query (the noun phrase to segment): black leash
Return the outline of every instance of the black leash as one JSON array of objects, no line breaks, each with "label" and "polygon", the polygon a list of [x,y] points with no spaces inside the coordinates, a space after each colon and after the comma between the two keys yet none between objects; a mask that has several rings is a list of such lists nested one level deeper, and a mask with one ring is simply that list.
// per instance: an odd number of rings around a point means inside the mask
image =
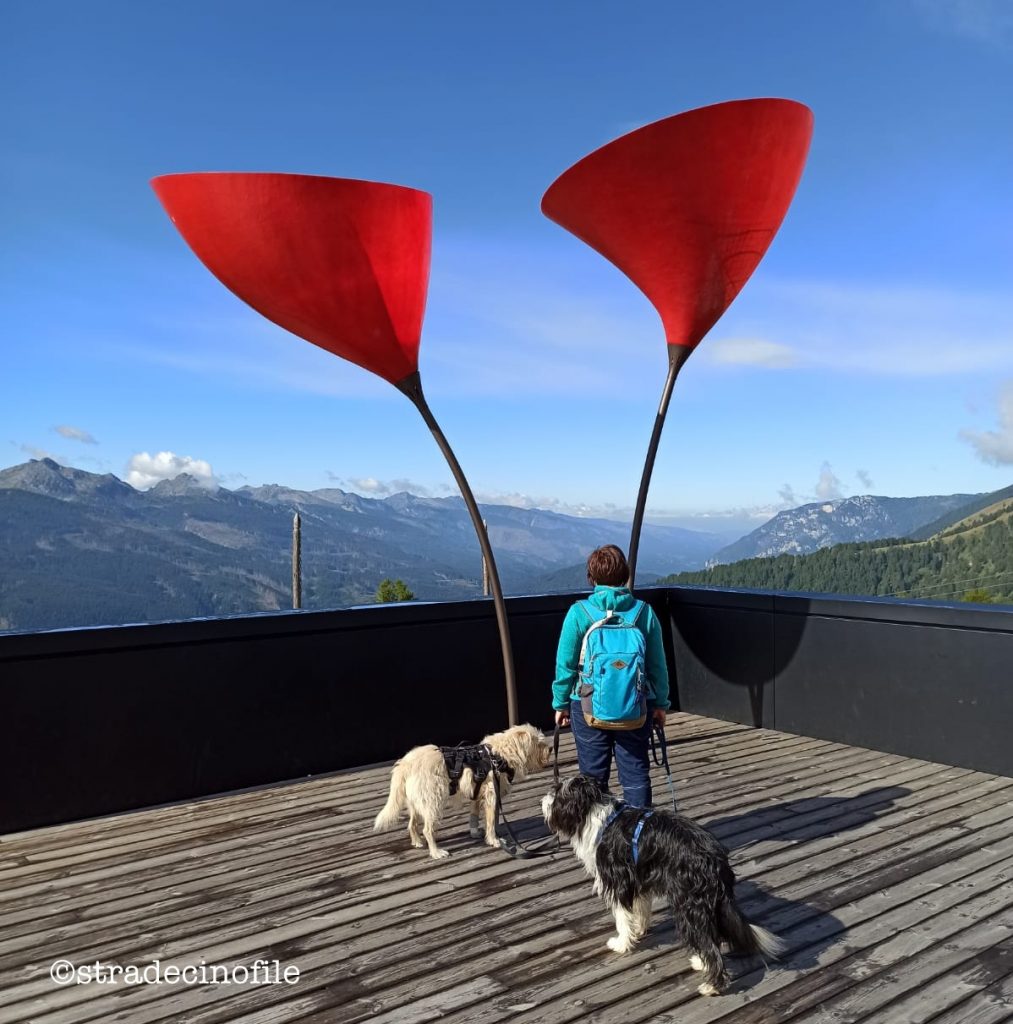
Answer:
[{"label": "black leash", "polygon": [[[677,811],[675,792],[668,757],[668,742],[663,725],[655,721],[651,733],[651,754],[655,765],[664,769],[671,795],[673,811]],[[660,759],[658,752],[660,747]]]},{"label": "black leash", "polygon": [[[519,841],[503,809],[499,781],[499,775],[494,769],[492,773],[495,796],[497,821],[500,817],[513,844],[500,847],[514,859],[528,859],[541,856],[550,856],[556,853],[560,847],[558,836],[547,837],[538,848],[526,846]],[[560,733],[560,727],[557,721],[553,736],[553,767],[554,789],[559,790],[559,766],[558,761]]]}]

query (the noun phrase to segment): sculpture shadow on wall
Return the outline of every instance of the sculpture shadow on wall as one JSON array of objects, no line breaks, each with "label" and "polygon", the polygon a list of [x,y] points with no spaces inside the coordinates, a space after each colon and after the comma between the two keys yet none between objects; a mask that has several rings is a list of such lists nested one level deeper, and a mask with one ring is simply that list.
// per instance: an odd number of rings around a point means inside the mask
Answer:
[{"label": "sculpture shadow on wall", "polygon": [[[668,599],[671,628],[670,664],[676,665],[674,692],[678,694],[680,709],[746,723],[758,727],[774,728],[773,683],[794,658],[806,629],[809,600],[793,597],[790,614],[776,608],[774,594],[671,588]],[[714,687],[715,680],[747,691],[747,711],[738,695]]]}]

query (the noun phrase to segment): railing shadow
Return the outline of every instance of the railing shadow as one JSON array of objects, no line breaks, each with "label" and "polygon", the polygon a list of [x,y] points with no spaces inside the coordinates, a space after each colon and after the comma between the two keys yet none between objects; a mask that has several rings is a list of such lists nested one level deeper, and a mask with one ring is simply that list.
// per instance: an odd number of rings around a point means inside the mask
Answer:
[{"label": "railing shadow", "polygon": [[782,840],[795,843],[832,836],[864,826],[891,808],[896,801],[911,794],[912,790],[901,786],[884,786],[873,788],[851,797],[815,796],[779,802],[738,814],[703,821],[707,828],[716,835],[730,852],[767,840]]},{"label": "railing shadow", "polygon": [[[814,796],[775,803],[737,814],[701,821],[731,853],[762,841],[775,840],[797,843],[830,836],[862,827],[891,808],[896,801],[911,794],[912,790],[901,786],[873,787],[853,797]],[[535,842],[551,835],[540,814],[519,817],[509,816],[512,830],[522,842]],[[668,793],[660,793],[654,806],[666,808]],[[497,830],[501,838],[510,838],[501,821]]]}]

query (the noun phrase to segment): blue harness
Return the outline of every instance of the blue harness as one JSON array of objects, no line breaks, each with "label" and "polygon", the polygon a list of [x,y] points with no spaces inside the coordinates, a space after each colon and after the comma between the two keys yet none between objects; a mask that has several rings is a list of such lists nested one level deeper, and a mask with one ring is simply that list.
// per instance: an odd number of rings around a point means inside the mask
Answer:
[{"label": "blue harness", "polygon": [[[646,820],[654,814],[654,810],[645,810],[638,820],[632,839],[633,863],[638,864],[639,854],[639,840]],[[620,802],[615,807],[603,824],[599,832],[596,845],[600,844],[605,832],[609,827],[624,810],[629,809],[625,803]]]}]

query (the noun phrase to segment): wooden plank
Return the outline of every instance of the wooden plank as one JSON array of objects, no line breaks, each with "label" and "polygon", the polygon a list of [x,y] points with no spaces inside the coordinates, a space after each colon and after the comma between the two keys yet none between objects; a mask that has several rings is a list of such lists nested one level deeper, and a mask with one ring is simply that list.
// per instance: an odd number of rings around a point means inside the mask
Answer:
[{"label": "wooden plank", "polygon": [[[376,954],[379,962],[387,965],[392,955],[390,949],[381,947]],[[216,1016],[206,1017],[200,1013],[192,1020],[201,1022],[215,1020],[230,1020],[230,1016]],[[590,944],[587,954],[593,957],[595,953],[596,945],[600,945],[602,935],[589,939]],[[477,969],[484,971],[489,970],[488,965],[479,959],[475,959],[471,961],[472,970]],[[228,1014],[233,1013],[240,1006],[233,1000],[228,1001]],[[135,1021],[151,1019],[145,1014],[141,1019],[136,1013],[132,1013],[130,1018],[131,1024]],[[595,909],[595,902],[589,899],[584,905],[586,907],[591,906],[593,916]],[[300,954],[299,964],[303,965],[305,961],[305,954]],[[356,964],[363,964],[364,960],[362,956],[357,956]],[[566,939],[564,945],[573,946],[572,940]],[[588,892],[586,882],[583,885],[584,893]],[[462,936],[463,941],[468,941],[468,935]],[[68,1020],[79,1020],[79,1017],[72,1017]],[[428,956],[430,947],[427,943],[426,948]],[[567,902],[562,905],[566,907],[572,906]],[[599,932],[600,930],[600,910],[599,915]],[[263,998],[268,996],[262,995],[257,998]],[[362,974],[356,976],[362,979]],[[308,983],[308,977],[303,981]],[[304,983],[299,983],[301,989]],[[188,1015],[186,1020],[191,1020]],[[495,930],[492,934],[496,934]]]},{"label": "wooden plank", "polygon": [[[20,898],[22,906],[37,907],[39,897],[46,895],[46,905],[51,907],[54,893],[59,889],[77,887],[84,883],[101,883],[103,892],[109,892],[112,879],[120,875],[133,889],[142,874],[164,876],[166,867],[174,862],[187,862],[193,859],[193,848],[184,843],[168,847],[175,855],[155,849],[158,856],[139,861],[135,858],[117,862],[111,867],[96,867],[84,874],[80,871],[68,872],[69,865],[62,867],[56,877],[46,882],[25,882],[16,887],[9,885],[5,891],[7,906],[16,906]],[[336,833],[368,829],[369,822],[349,816],[325,815],[326,825],[310,828],[301,824],[293,829],[293,839],[297,838],[300,845],[320,839],[326,842]],[[202,854],[210,863],[220,863],[224,854],[234,852],[242,856],[244,863],[249,863],[251,836],[237,834],[233,839],[212,842],[205,845]],[[287,828],[280,828],[271,833],[272,838],[260,845],[263,850],[286,845]],[[741,786],[734,780],[723,779],[720,783],[710,783],[711,792],[717,793],[725,789],[738,794]],[[525,790],[528,796],[537,791],[537,800],[543,791],[541,784],[532,779],[518,788],[518,794]],[[382,845],[389,843],[389,837],[375,837],[374,841]],[[735,800],[741,801],[741,796],[736,796],[728,806],[733,806]]]},{"label": "wooden plank", "polygon": [[[678,1021],[706,1020],[722,1006],[729,1011],[739,1005],[742,998],[728,995],[718,999],[701,999],[695,995],[695,985],[673,986],[667,983],[677,976],[690,974],[684,953],[672,956],[670,950],[640,952],[627,959],[613,957],[610,963],[604,950],[595,958],[593,945],[586,949],[570,946],[576,960],[569,963],[528,963],[523,970],[498,974],[522,1000],[538,1003],[537,1009],[516,1018],[517,1022],[592,1020],[597,986],[612,985],[603,992],[601,1003],[610,1007],[623,996],[623,1020],[638,1021],[669,1003],[679,1006]],[[897,884],[889,895],[878,890],[859,900],[841,907],[797,908],[795,929],[781,935],[790,942],[793,954],[842,932],[849,926],[893,935],[897,917],[911,913],[904,905],[918,896],[918,913],[928,914],[931,908],[963,901],[966,891],[944,883],[960,879],[968,872],[968,857],[958,861],[944,863]],[[748,999],[756,998],[762,984],[782,988],[794,972],[777,971],[765,975],[757,970],[751,977],[761,983],[748,989]],[[1013,847],[1013,837],[1009,837],[1002,848],[1007,866]],[[492,1022],[503,1018],[487,1011],[475,1021]],[[818,956],[834,958],[835,947],[829,944]],[[769,927],[775,915],[760,913],[759,920]],[[578,1007],[573,1001],[578,991],[586,1001]],[[600,948],[607,928],[596,938]],[[743,900],[747,909],[755,901]]]},{"label": "wooden plank", "polygon": [[[964,881],[970,882],[980,895],[970,900],[966,885],[949,884],[932,891],[925,881],[938,879],[941,869],[883,891],[879,902],[891,901],[889,905],[868,917],[856,915],[853,904],[841,908],[838,913],[846,929],[840,942],[817,946],[808,969],[819,969],[834,963],[855,952],[888,940],[911,928],[912,924],[948,906],[963,907],[971,914],[988,917],[1001,911],[1008,913],[1013,897],[1004,875],[1011,869],[1007,862],[1000,867],[988,866]],[[762,976],[757,970],[738,975],[743,990],[724,997],[718,1007],[692,1003],[679,1006],[677,1013],[680,1024],[703,1024],[740,1011],[747,1002],[751,1004],[769,993],[798,983],[801,971],[774,971]],[[820,934],[818,925],[806,924],[789,935],[794,950],[804,949]],[[903,969],[894,973],[906,978],[919,962],[903,960]],[[897,897],[909,893],[915,885],[923,890],[921,897],[911,900]],[[646,1018],[654,1024],[673,1019],[669,1012]],[[859,904],[875,911],[876,894],[872,894]],[[848,990],[860,993],[865,988],[864,983]]]},{"label": "wooden plank", "polygon": [[968,999],[931,1018],[931,1024],[1003,1024],[1013,1019],[1013,975],[1009,975],[984,989],[971,995]]},{"label": "wooden plank", "polygon": [[[800,1024],[811,1024],[814,1020],[855,1021],[857,1017],[850,1002],[856,992],[864,992],[868,986],[900,977],[907,983],[910,975],[896,969],[918,957],[924,951],[965,931],[973,918],[994,908],[995,893],[1003,891],[1003,881],[997,881],[992,890],[977,891],[977,895],[924,919],[916,916],[921,907],[917,903],[912,909],[916,914],[893,935],[881,942],[857,951],[819,969],[802,972],[797,980],[766,997],[754,998],[735,1010],[735,1024],[774,1024],[797,1019]],[[1001,868],[993,866],[982,875],[995,881]],[[897,1014],[891,1017],[893,1022],[910,1020],[907,1014]],[[850,944],[850,936],[846,934],[843,941]],[[941,1002],[937,1010],[948,1004]]]},{"label": "wooden plank", "polygon": [[[34,931],[37,951],[60,939],[124,942],[131,961],[138,959],[137,913],[162,930],[165,950],[178,956],[199,951],[251,960],[283,952],[291,962],[312,964],[297,993],[246,992],[227,1000],[199,990],[164,993],[56,993],[63,999],[47,999],[45,985],[25,975],[4,996],[25,996],[11,1022],[44,1011],[46,1024],[111,1020],[129,1024],[159,1020],[232,1021],[237,1013],[273,1013],[263,1021],[349,1021],[405,1012],[413,992],[429,986],[444,989],[478,976],[492,978],[503,990],[432,1010],[434,1014],[469,1015],[491,1004],[505,1021],[528,1012],[505,978],[542,954],[549,968],[573,947],[594,958],[608,925],[599,905],[587,896],[588,883],[571,857],[514,863],[468,847],[452,865],[437,865],[398,846],[392,837],[363,836],[386,784],[386,768],[377,768],[374,781],[362,778],[345,821],[323,820],[332,796],[313,795],[310,849],[286,860],[284,847],[306,839],[305,823],[286,820],[308,808],[294,801],[273,832],[268,811],[221,846],[203,841],[236,823],[236,803],[218,828],[194,828],[184,837],[163,837],[179,844],[168,866],[192,903],[180,907],[170,890],[146,904],[147,893],[130,893],[132,873],[107,866],[106,878],[80,879],[104,871],[67,863],[68,878],[53,890],[98,915],[69,922],[72,932]],[[724,826],[731,840],[749,833],[749,821],[764,823],[763,841],[748,850],[750,879],[777,886],[778,900],[820,897],[805,913],[787,916],[803,940],[827,913],[823,902],[853,899],[870,911],[856,926],[875,919],[880,878],[895,888],[908,883],[903,862],[914,859],[915,878],[934,880],[908,901],[928,909],[938,892],[957,883],[937,881],[948,853],[960,851],[963,865],[1002,854],[997,842],[1009,836],[1007,780],[817,741],[782,743],[751,730],[724,753],[701,742],[693,759],[687,743],[672,760],[674,772],[693,777],[679,780],[680,806],[733,812]],[[354,839],[354,845],[326,862],[350,889],[321,897],[305,888],[330,876],[317,859],[331,845]],[[267,901],[256,899],[256,879],[242,870],[250,861],[281,870]],[[545,786],[539,776],[517,790],[517,815],[535,809]],[[913,790],[897,800],[861,790],[892,778]],[[455,940],[467,934],[478,949],[464,976]],[[108,915],[94,897],[109,883],[120,901]],[[751,903],[772,921],[779,905],[758,892]],[[819,804],[816,793],[842,795],[843,805]],[[108,853],[129,860],[139,851],[118,850],[111,834]],[[143,876],[157,883],[159,866],[145,863]],[[349,977],[367,996],[347,998]],[[164,857],[165,845],[155,844],[147,861]],[[21,948],[2,931],[3,950]],[[757,774],[774,781],[771,787],[755,785]],[[158,838],[144,825],[142,842]],[[25,914],[32,894],[19,896]],[[528,941],[523,958],[511,951]],[[853,875],[860,862],[865,880]],[[890,822],[903,831],[900,843]],[[533,914],[531,926],[518,917]],[[392,888],[402,903],[390,902]]]},{"label": "wooden plank", "polygon": [[[95,926],[100,923],[91,915],[87,915],[80,922],[76,930],[93,936]],[[75,929],[73,924],[57,932],[56,936],[61,942],[65,942],[73,936]],[[21,946],[17,936],[13,936],[0,942],[0,951]],[[327,874],[322,877],[305,879],[309,886],[322,881],[326,882],[332,875]],[[202,880],[199,875],[191,885],[196,894],[200,892]],[[196,913],[203,913],[203,906],[197,898],[191,901]],[[124,912],[123,920],[132,926],[136,914]],[[379,866],[375,861],[370,861],[366,871],[374,875]],[[262,888],[258,896],[271,895],[271,889]],[[448,874],[456,873],[457,868],[447,867]],[[422,860],[418,867],[423,870],[428,861]],[[250,881],[252,886],[257,887],[259,883],[255,878]],[[230,889],[229,898],[234,899],[237,893]],[[427,877],[431,877],[431,870],[426,872]],[[263,911],[273,909],[268,906]],[[353,879],[348,879],[350,885]],[[4,966],[10,966],[5,962]]]},{"label": "wooden plank", "polygon": [[853,987],[830,1005],[825,1003],[814,1013],[804,1019],[812,1024],[828,1024],[845,1019],[871,1024],[892,1024],[898,1020],[909,1024],[925,1024],[938,1013],[962,1002],[970,995],[1013,970],[1013,911],[1007,910],[955,934],[905,963],[902,971],[883,972]]}]

